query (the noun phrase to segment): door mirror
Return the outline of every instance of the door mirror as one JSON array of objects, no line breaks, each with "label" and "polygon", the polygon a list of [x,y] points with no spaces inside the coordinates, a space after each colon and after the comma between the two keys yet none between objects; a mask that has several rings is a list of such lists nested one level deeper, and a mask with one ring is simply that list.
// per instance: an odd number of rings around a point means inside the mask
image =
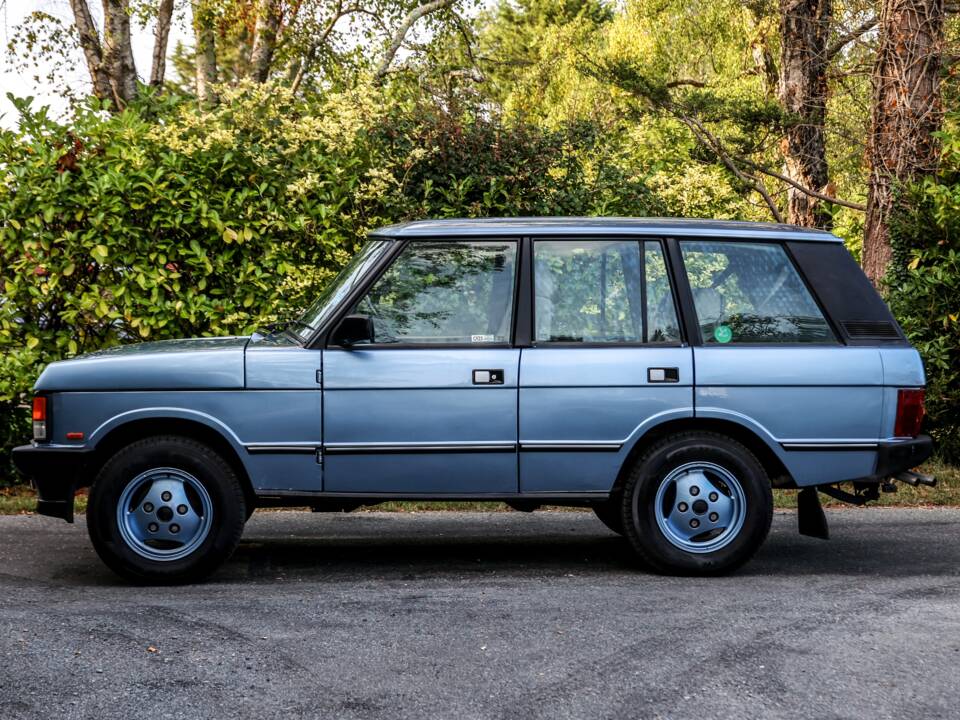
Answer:
[{"label": "door mirror", "polygon": [[333,334],[333,343],[341,346],[348,347],[360,343],[373,343],[375,337],[373,319],[366,315],[354,314],[343,318]]}]

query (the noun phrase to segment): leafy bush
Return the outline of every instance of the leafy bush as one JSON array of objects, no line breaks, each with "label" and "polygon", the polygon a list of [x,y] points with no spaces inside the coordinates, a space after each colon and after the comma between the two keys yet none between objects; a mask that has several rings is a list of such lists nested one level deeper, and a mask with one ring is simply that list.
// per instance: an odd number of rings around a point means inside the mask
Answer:
[{"label": "leafy bush", "polygon": [[220,107],[207,113],[175,98],[148,99],[118,115],[107,115],[92,101],[64,125],[16,100],[21,116],[19,130],[0,132],[0,416],[0,484],[10,476],[7,449],[29,433],[24,404],[32,383],[45,363],[119,343],[187,336],[247,333],[263,322],[298,311],[344,262],[371,228],[391,222],[426,216],[617,213],[643,215],[657,205],[641,179],[624,170],[617,145],[603,142],[588,124],[537,133],[521,125],[505,127],[479,116],[453,116],[358,90],[303,101],[271,86],[243,86],[224,92]]},{"label": "leafy bush", "polygon": [[[927,392],[928,428],[937,440],[939,454],[948,461],[960,462],[960,135],[956,130],[942,134],[943,149],[940,175],[903,190],[898,211],[892,222],[893,267],[887,282],[887,298],[891,308],[913,344],[920,351],[925,363],[928,383]],[[947,126],[956,128],[956,118]]]}]

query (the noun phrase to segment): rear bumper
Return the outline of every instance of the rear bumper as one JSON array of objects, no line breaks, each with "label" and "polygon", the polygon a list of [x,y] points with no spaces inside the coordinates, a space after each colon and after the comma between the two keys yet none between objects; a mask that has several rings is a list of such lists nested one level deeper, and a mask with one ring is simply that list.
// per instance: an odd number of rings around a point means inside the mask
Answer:
[{"label": "rear bumper", "polygon": [[14,463],[20,473],[29,479],[38,492],[38,513],[53,517],[61,518],[73,523],[74,492],[84,484],[85,473],[93,451],[84,448],[50,447],[39,445],[26,445],[14,448],[12,455]]},{"label": "rear bumper", "polygon": [[874,476],[878,481],[918,466],[932,455],[934,448],[933,439],[928,435],[920,435],[916,439],[882,443],[878,447],[876,468]]}]

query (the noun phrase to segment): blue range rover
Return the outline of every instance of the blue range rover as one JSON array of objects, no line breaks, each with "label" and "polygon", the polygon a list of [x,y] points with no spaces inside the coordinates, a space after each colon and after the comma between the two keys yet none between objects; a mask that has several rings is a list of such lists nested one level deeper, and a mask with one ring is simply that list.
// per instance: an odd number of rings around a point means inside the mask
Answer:
[{"label": "blue range rover", "polygon": [[94,547],[109,567],[138,582],[183,582],[206,576],[231,554],[255,506],[308,505],[319,511],[344,511],[390,499],[501,500],[520,511],[551,503],[590,507],[612,531],[623,535],[642,562],[661,572],[705,574],[727,572],[748,560],[764,540],[772,518],[771,488],[800,488],[799,531],[822,538],[828,535],[817,492],[860,504],[891,488],[891,479],[930,484],[934,479],[909,471],[932,453],[931,438],[919,434],[925,381],[921,360],[840,240],[828,233],[778,225],[682,220],[550,218],[411,222],[379,229],[302,317],[279,329],[241,337],[177,340],[119,347],[48,365],[35,385],[33,444],[15,449],[15,461],[39,490],[39,512],[72,521],[74,491],[90,485],[87,525]]}]

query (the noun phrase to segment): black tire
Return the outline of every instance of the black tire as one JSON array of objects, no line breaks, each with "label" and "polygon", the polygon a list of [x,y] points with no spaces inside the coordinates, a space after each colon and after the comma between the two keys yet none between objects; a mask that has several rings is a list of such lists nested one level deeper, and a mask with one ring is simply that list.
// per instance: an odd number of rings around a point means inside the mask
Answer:
[{"label": "black tire", "polygon": [[618,500],[611,500],[599,505],[594,505],[592,509],[599,520],[610,530],[619,535],[624,535],[623,516],[620,504]]},{"label": "black tire", "polygon": [[[656,571],[667,574],[716,575],[731,571],[744,564],[756,553],[768,534],[773,513],[771,484],[763,468],[748,448],[726,436],[709,432],[688,432],[667,438],[649,448],[634,466],[626,481],[620,507],[625,535],[641,561]],[[699,551],[689,551],[670,538],[658,523],[655,505],[658,491],[674,470],[697,463],[704,463],[721,468],[732,475],[741,488],[744,499],[739,530],[713,530],[722,536],[715,543],[727,543],[708,552],[710,540],[693,539]],[[662,502],[669,503],[670,487],[665,487]],[[695,513],[683,518],[691,517],[690,526],[694,525]],[[710,488],[710,498],[715,496],[715,486]],[[721,478],[720,493],[726,487]],[[664,508],[661,515],[669,515]],[[692,506],[687,512],[694,513]]]},{"label": "black tire", "polygon": [[[192,582],[206,577],[231,555],[239,542],[247,515],[244,492],[240,482],[229,463],[208,446],[188,438],[177,436],[156,436],[137,441],[121,449],[106,462],[97,475],[89,495],[87,514],[87,527],[94,548],[105,564],[125,579],[142,584],[174,584]],[[197,535],[197,546],[183,558],[153,560],[138,553],[124,537],[118,521],[118,505],[126,488],[141,474],[157,468],[170,468],[187,474],[199,483],[206,492],[211,509],[208,530],[205,536]]]}]

